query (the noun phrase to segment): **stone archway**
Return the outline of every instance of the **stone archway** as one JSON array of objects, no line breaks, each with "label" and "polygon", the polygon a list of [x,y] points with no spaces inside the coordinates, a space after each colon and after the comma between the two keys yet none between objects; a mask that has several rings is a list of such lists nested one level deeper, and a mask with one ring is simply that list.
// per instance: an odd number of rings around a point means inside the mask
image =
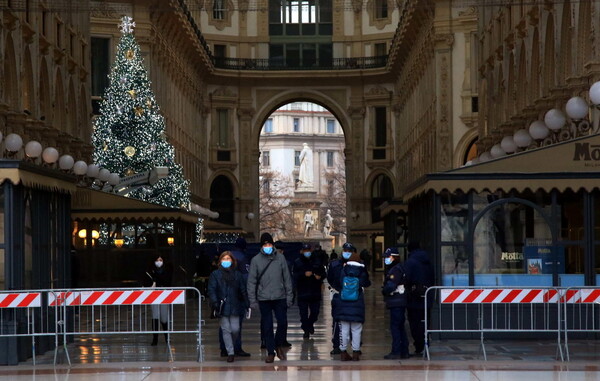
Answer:
[{"label": "stone archway", "polygon": [[[299,101],[315,103],[325,108],[332,113],[339,123],[344,134],[346,179],[351,177],[353,158],[350,142],[352,120],[348,117],[347,106],[343,100],[348,99],[346,90],[335,89],[330,91],[326,90],[311,90],[305,89],[299,90],[281,89],[281,91],[269,91],[268,97],[257,96],[252,100],[253,112],[251,118],[241,116],[239,121],[240,125],[240,134],[245,134],[239,140],[251,143],[240,146],[240,166],[243,170],[240,176],[240,184],[245,184],[240,189],[240,202],[239,212],[243,215],[251,211],[255,216],[259,216],[259,186],[258,182],[259,176],[259,141],[262,128],[265,122],[272,113],[280,107],[286,104]],[[240,218],[246,228],[258,233],[259,225],[258,217],[252,221]],[[352,196],[351,191],[346,196]]]}]

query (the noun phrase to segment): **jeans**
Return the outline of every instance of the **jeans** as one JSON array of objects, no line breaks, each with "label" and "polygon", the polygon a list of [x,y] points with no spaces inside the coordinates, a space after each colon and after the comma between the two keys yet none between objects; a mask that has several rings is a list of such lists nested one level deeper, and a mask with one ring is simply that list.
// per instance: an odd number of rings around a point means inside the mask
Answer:
[{"label": "jeans", "polygon": [[[287,303],[286,299],[278,299],[280,300],[263,301],[259,301],[259,306],[261,314],[261,331],[265,341],[267,352],[270,356],[275,354],[275,348],[284,346],[287,335],[287,328],[288,324],[287,319]],[[277,323],[277,327],[276,334],[273,333],[273,314],[274,312]]]},{"label": "jeans", "polygon": [[240,331],[240,316],[233,315],[221,317],[220,322],[220,327],[222,331],[223,335],[223,341],[228,355],[234,355],[234,343]]},{"label": "jeans", "polygon": [[[235,353],[238,353],[242,351],[242,324],[245,317],[245,315],[240,315],[239,318],[239,332],[234,342],[234,347]],[[225,352],[227,351],[223,339],[223,331],[220,327],[219,332],[219,338],[220,348],[221,352]]]},{"label": "jeans", "polygon": [[306,333],[314,333],[314,324],[318,319],[320,311],[321,302],[320,300],[312,301],[302,300],[298,299],[298,305],[302,330]]},{"label": "jeans", "polygon": [[392,339],[392,349],[391,353],[399,355],[409,355],[408,344],[408,340],[407,335],[405,329],[405,307],[397,307],[389,309],[390,313],[390,328]]}]

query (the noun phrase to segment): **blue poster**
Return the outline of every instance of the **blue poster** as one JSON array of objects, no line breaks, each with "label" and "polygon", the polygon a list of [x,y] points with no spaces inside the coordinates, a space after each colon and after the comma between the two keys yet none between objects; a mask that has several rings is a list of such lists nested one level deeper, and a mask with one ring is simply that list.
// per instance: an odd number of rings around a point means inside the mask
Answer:
[{"label": "blue poster", "polygon": [[564,274],[565,270],[564,255],[564,247],[556,246],[556,247],[544,245],[546,246],[524,246],[524,258],[525,272],[532,275],[539,274],[552,274],[556,268],[557,274]]}]

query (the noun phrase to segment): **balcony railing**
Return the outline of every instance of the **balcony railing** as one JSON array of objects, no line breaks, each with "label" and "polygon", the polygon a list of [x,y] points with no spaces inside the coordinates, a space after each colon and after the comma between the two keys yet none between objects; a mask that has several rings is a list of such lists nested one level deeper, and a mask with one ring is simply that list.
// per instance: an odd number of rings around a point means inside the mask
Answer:
[{"label": "balcony railing", "polygon": [[387,65],[388,55],[383,56],[343,58],[334,58],[326,60],[305,60],[277,58],[261,59],[238,58],[218,57],[213,57],[213,61],[215,68],[234,70],[257,70],[261,71],[272,70],[344,70],[369,69],[385,67]]}]

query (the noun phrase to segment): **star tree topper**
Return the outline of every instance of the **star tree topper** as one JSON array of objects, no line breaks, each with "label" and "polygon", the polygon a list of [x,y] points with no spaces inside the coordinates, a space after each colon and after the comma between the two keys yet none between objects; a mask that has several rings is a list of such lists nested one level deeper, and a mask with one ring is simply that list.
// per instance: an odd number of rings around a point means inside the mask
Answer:
[{"label": "star tree topper", "polygon": [[133,33],[133,29],[136,25],[132,18],[128,16],[123,16],[121,20],[122,21],[120,25],[119,26],[122,34],[128,34]]}]

